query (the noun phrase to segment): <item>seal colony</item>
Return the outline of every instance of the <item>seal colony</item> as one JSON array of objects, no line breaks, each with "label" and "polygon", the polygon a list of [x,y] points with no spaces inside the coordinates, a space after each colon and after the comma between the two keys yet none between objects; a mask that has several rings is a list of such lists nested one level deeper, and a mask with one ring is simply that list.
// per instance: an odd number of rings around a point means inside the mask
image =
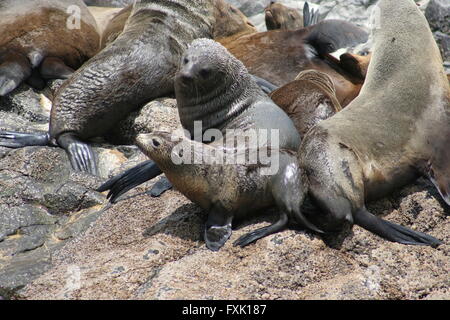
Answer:
[{"label": "seal colony", "polygon": [[[97,53],[100,40],[95,20],[82,0],[38,0],[34,1],[28,0],[17,1],[13,0],[3,0],[0,4],[0,97],[9,93],[26,80],[33,86],[42,89],[45,85],[44,80],[57,78],[66,79],[87,60]],[[79,26],[69,29],[67,24],[71,22],[70,6],[76,6],[80,12]]]}]

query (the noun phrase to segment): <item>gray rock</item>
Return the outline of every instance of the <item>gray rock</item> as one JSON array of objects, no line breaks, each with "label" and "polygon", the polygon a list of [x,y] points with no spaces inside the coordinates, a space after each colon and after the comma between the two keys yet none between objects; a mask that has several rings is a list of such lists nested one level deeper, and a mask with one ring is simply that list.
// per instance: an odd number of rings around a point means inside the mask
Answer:
[{"label": "gray rock", "polygon": [[426,9],[425,15],[431,27],[432,31],[439,31],[448,35],[450,32],[450,2],[447,0],[430,0]]}]

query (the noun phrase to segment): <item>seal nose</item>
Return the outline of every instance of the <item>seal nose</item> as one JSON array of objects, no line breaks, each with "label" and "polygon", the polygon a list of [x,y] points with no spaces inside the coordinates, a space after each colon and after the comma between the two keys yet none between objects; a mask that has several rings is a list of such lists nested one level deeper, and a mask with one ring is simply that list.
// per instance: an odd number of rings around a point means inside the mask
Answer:
[{"label": "seal nose", "polygon": [[186,84],[192,81],[193,77],[191,72],[187,71],[183,71],[179,73],[179,77],[180,81]]}]

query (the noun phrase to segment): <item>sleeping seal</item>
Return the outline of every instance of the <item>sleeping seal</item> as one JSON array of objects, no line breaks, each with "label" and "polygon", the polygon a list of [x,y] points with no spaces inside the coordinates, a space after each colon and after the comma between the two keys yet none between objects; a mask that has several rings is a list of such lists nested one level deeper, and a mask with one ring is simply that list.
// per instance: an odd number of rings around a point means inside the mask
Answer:
[{"label": "sleeping seal", "polygon": [[381,0],[379,4],[380,12],[380,28],[375,31],[373,54],[367,73],[367,77],[360,94],[349,106],[329,119],[322,121],[308,132],[303,141],[298,154],[299,163],[307,178],[305,185],[313,201],[323,213],[309,218],[319,228],[324,231],[339,230],[346,224],[356,224],[388,240],[405,244],[438,245],[440,241],[427,235],[384,220],[371,214],[366,208],[366,202],[384,196],[424,175],[432,181],[448,205],[450,204],[450,90],[442,65],[442,61],[438,48],[425,18],[412,0]]},{"label": "sleeping seal", "polygon": [[[97,53],[100,40],[95,20],[88,10],[86,5],[80,0],[24,0],[20,1],[10,0],[2,0],[0,4],[0,96],[4,96],[15,89],[18,85],[31,77],[34,70],[32,83],[41,89],[46,85],[42,80],[57,78],[66,79],[87,60]],[[81,19],[77,22],[78,14]]]},{"label": "sleeping seal", "polygon": [[267,30],[275,30],[279,29],[286,30],[292,30],[302,28],[304,25],[303,18],[296,9],[288,7],[282,4],[272,1],[264,10],[265,15],[265,19]]}]

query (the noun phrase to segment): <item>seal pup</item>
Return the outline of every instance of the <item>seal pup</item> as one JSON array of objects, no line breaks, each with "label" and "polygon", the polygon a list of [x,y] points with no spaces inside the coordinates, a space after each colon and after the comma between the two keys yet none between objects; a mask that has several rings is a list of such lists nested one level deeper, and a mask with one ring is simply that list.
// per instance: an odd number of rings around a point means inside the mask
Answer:
[{"label": "seal pup", "polygon": [[48,133],[30,134],[6,132],[0,135],[0,146],[20,147],[29,145],[54,143],[65,149],[74,169],[95,174],[97,170],[95,157],[90,146],[86,141],[91,138],[104,135],[122,118],[145,103],[158,97],[170,95],[173,91],[173,78],[176,72],[180,58],[189,43],[196,38],[212,36],[212,28],[214,23],[213,10],[213,0],[169,0],[161,1],[141,0],[135,4],[123,31],[116,40],[91,59],[79,69],[58,90],[53,103]]},{"label": "seal pup", "polygon": [[450,89],[443,70],[441,57],[426,19],[412,0],[381,0],[379,4],[380,12],[380,28],[375,30],[373,53],[366,80],[359,96],[342,111],[312,128],[304,138],[298,154],[299,163],[307,178],[305,185],[312,200],[321,210],[321,214],[309,218],[322,231],[340,230],[346,224],[356,224],[388,240],[405,244],[438,245],[440,241],[430,236],[381,219],[368,211],[365,205],[367,201],[382,197],[424,175],[433,182],[446,203],[450,206],[450,154],[448,144],[450,140]]},{"label": "seal pup", "polygon": [[[164,132],[154,132],[150,134],[140,134],[136,140],[139,148],[160,167],[175,188],[193,202],[199,205],[208,215],[204,231],[204,237],[207,247],[214,251],[219,250],[231,235],[233,219],[242,219],[248,217],[252,213],[277,205],[280,210],[280,216],[278,221],[269,226],[244,235],[235,241],[234,245],[245,246],[261,238],[284,229],[290,220],[294,219],[315,231],[320,232],[314,225],[310,224],[299,210],[300,205],[297,194],[302,191],[297,189],[298,183],[296,178],[300,171],[298,167],[295,152],[287,150],[272,150],[279,153],[279,168],[275,174],[268,175],[261,172],[266,168],[261,163],[249,164],[227,164],[209,163],[208,156],[222,151],[225,157],[235,156],[241,153],[253,153],[257,156],[258,150],[239,146],[228,148],[224,147],[224,141],[219,140],[207,145],[172,133]],[[191,150],[193,157],[204,161],[200,163],[193,161],[184,163],[186,150]]]},{"label": "seal pup", "polygon": [[336,113],[342,110],[341,106],[335,95],[335,89],[330,77],[324,73],[314,70],[305,70],[300,73],[294,81],[272,92],[269,96],[279,107],[285,111],[292,120],[297,130],[302,137],[317,123],[330,117]]},{"label": "seal pup", "polygon": [[[31,84],[35,83],[44,84],[43,80],[57,78],[66,79],[87,60],[96,54],[99,48],[99,36],[95,20],[88,10],[86,5],[80,0],[24,0],[20,1],[10,0],[2,0],[0,4],[0,96],[4,96],[14,90],[18,85],[32,76],[39,79],[31,79]],[[71,14],[71,8],[77,8]],[[68,28],[73,21],[73,28]],[[78,18],[79,13],[79,21],[73,20]]]},{"label": "seal pup", "polygon": [[264,10],[265,16],[265,21],[267,30],[275,30],[279,29],[286,30],[292,30],[304,27],[303,17],[296,9],[288,7],[280,3],[272,1]]}]

